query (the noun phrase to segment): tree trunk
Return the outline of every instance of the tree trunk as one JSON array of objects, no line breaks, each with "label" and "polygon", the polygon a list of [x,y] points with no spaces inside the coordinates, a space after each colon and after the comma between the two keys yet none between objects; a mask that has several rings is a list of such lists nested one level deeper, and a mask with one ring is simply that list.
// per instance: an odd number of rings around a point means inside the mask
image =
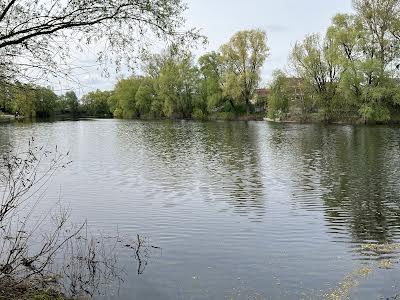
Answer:
[{"label": "tree trunk", "polygon": [[234,104],[232,99],[230,97],[229,102],[234,110],[236,113],[237,111],[237,110]]},{"label": "tree trunk", "polygon": [[248,99],[246,99],[246,112],[248,116],[250,113],[250,103]]}]

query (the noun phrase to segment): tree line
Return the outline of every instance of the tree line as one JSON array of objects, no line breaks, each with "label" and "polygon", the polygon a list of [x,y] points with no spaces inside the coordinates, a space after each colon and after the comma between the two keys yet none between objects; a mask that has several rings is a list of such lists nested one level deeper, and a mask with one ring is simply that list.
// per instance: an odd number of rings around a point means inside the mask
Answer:
[{"label": "tree line", "polygon": [[18,83],[2,84],[0,94],[0,109],[6,112],[18,112],[28,117],[44,117],[60,114],[69,114],[75,116],[87,116],[148,119],[173,118],[184,119],[229,119],[262,117],[266,114],[271,119],[315,120],[329,122],[338,121],[377,122],[400,121],[400,0],[353,0],[355,14],[339,14],[333,17],[331,25],[323,38],[318,34],[310,34],[294,45],[289,59],[290,73],[279,70],[274,72],[272,81],[267,88],[267,98],[263,98],[256,92],[261,80],[260,72],[269,54],[266,32],[259,30],[246,30],[238,32],[216,51],[206,53],[196,60],[189,47],[181,43],[173,43],[160,53],[147,54],[141,58],[142,69],[140,74],[119,80],[112,91],[95,91],[82,96],[79,102],[73,91],[59,97],[48,88]]},{"label": "tree line", "polygon": [[69,91],[62,95],[58,95],[49,87],[45,87],[29,84],[23,84],[19,83],[14,85],[6,84],[0,85],[0,112],[11,114],[17,114],[26,118],[49,118],[58,115],[65,115],[75,117],[90,115],[90,111],[88,106],[79,102],[76,93],[73,91]]},{"label": "tree line", "polygon": [[[119,81],[114,90],[109,96],[109,107],[114,116],[120,118],[190,118],[201,119],[208,118],[211,114],[222,116],[236,116],[242,114],[249,114],[255,109],[252,101],[256,89],[260,81],[260,72],[268,53],[266,33],[260,30],[251,30],[237,32],[227,44],[222,45],[219,51],[210,52],[200,57],[196,64],[193,55],[190,51],[181,49],[174,44],[161,53],[150,55],[144,59],[144,76],[134,76]],[[102,92],[94,92],[84,97],[85,102]]]},{"label": "tree line", "polygon": [[143,70],[140,76],[132,76],[119,80],[112,91],[102,91],[98,90],[84,95],[79,102],[72,91],[58,98],[49,88],[37,87],[30,85],[15,85],[10,89],[14,92],[2,92],[3,100],[2,109],[8,112],[19,110],[24,116],[50,116],[56,114],[70,113],[76,115],[103,116],[113,116],[117,118],[137,118],[148,119],[163,118],[204,119],[212,115],[225,118],[247,115],[254,111],[253,99],[261,78],[260,72],[269,52],[266,33],[260,30],[249,30],[236,33],[229,42],[221,46],[219,50],[204,54],[196,61],[191,51],[178,44],[174,43],[160,53],[147,55],[142,59]]},{"label": "tree line", "polygon": [[281,119],[290,118],[296,115],[305,117],[315,115],[326,122],[350,119],[364,121],[385,122],[400,119],[400,0],[353,0],[354,14],[338,14],[332,18],[332,23],[323,38],[317,34],[307,35],[303,40],[295,44],[290,57],[290,65],[294,71],[292,74],[281,71],[275,72],[270,92],[268,117]]}]

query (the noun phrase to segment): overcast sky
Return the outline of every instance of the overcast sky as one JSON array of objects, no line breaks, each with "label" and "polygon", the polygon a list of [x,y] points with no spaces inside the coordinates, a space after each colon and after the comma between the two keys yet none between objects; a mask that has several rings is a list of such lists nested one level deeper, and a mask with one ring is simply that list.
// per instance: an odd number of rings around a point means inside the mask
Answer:
[{"label": "overcast sky", "polygon": [[[306,34],[318,32],[324,33],[334,15],[339,12],[344,13],[352,11],[350,0],[231,0],[186,0],[189,8],[185,15],[189,27],[196,27],[201,29],[203,34],[209,38],[209,45],[196,51],[196,55],[210,50],[218,50],[221,44],[226,43],[234,33],[240,30],[258,28],[266,31],[268,36],[268,45],[270,49],[270,55],[262,72],[263,83],[269,82],[273,69],[285,68],[290,51],[295,42],[303,39]],[[117,77],[114,73],[110,78],[102,78],[96,68],[90,68],[79,74],[80,87],[77,91],[80,95],[89,91],[99,89],[105,90],[113,88]],[[56,85],[55,89],[61,91],[69,88],[68,84],[60,84],[58,88]],[[87,58],[81,58],[87,64]]]}]

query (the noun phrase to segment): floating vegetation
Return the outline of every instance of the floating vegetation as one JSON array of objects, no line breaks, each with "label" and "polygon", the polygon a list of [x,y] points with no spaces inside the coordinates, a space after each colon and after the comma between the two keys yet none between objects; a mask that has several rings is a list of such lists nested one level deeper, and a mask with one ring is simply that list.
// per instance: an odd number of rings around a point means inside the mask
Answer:
[{"label": "floating vegetation", "polygon": [[385,260],[381,260],[378,265],[380,269],[392,269],[393,267],[393,261],[389,259],[383,259]]},{"label": "floating vegetation", "polygon": [[364,252],[370,252],[375,255],[391,254],[396,252],[400,251],[400,245],[399,243],[396,243],[392,244],[365,244],[361,245],[361,251]]},{"label": "floating vegetation", "polygon": [[[350,297],[351,290],[359,286],[360,284],[360,280],[365,278],[378,268],[381,269],[388,270],[392,269],[394,264],[399,261],[392,257],[383,259],[383,256],[378,262],[378,263],[371,266],[361,268],[347,275],[339,285],[337,288],[324,295],[324,299],[331,300],[336,300],[349,299]],[[392,244],[365,244],[361,245],[360,250],[364,255],[375,256],[380,257],[384,255],[395,254],[400,251],[400,243],[394,243]]]},{"label": "floating vegetation", "polygon": [[324,296],[324,299],[331,300],[337,300],[348,299],[350,295],[351,290],[358,286],[360,284],[359,280],[367,277],[373,271],[371,268],[367,267],[363,267],[347,275],[337,288],[332,291]]}]

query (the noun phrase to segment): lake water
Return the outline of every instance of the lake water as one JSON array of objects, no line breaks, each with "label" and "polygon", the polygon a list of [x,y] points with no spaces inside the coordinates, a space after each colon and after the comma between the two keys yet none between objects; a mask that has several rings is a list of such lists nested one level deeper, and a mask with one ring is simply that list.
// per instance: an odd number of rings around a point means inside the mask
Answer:
[{"label": "lake water", "polygon": [[[45,204],[60,199],[71,207],[74,221],[87,219],[91,229],[109,233],[116,231],[133,241],[138,233],[148,237],[159,249],[152,249],[143,273],[138,275],[137,262],[129,249],[120,249],[120,260],[125,267],[124,282],[99,299],[323,299],[328,294],[355,299],[384,299],[396,296],[400,291],[399,248],[395,245],[400,242],[400,127],[374,127],[272,124],[261,122],[148,122],[113,120],[92,120],[72,122],[0,124],[0,150],[10,143],[14,148],[22,147],[32,135],[37,143],[70,151],[73,163],[55,176],[47,192]],[[367,244],[392,244],[391,250],[382,251]],[[362,270],[370,270],[366,276]]]}]

